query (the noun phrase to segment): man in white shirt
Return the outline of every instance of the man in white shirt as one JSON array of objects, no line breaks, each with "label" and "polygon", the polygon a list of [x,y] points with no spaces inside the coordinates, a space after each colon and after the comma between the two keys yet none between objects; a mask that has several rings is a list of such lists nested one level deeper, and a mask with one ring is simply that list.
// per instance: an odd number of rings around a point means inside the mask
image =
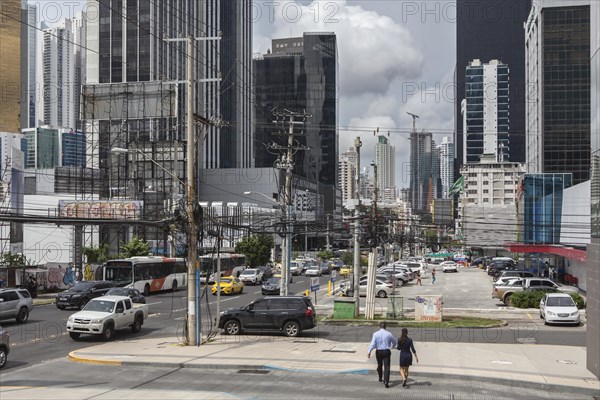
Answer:
[{"label": "man in white shirt", "polygon": [[380,322],[380,329],[373,334],[372,340],[368,350],[368,358],[370,358],[372,350],[376,349],[377,369],[379,378],[379,382],[383,382],[386,388],[389,388],[390,367],[391,353],[391,349],[397,345],[397,341],[390,332],[386,330],[386,322]]}]

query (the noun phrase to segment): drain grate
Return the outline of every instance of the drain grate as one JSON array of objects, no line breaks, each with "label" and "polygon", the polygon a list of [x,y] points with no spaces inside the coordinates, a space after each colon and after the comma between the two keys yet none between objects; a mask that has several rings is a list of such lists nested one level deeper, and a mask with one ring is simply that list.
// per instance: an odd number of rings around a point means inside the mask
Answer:
[{"label": "drain grate", "polygon": [[267,374],[271,372],[267,370],[251,369],[241,369],[243,370],[238,370],[237,373],[242,374]]},{"label": "drain grate", "polygon": [[340,353],[356,353],[356,350],[352,350],[336,349],[331,349],[327,350],[322,350],[322,352]]}]

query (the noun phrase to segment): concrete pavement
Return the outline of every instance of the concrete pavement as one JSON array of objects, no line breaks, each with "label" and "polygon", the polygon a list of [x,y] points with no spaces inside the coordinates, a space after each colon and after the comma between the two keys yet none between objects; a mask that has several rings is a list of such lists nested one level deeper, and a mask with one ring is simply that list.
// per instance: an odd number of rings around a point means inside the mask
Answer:
[{"label": "concrete pavement", "polygon": [[[151,366],[175,368],[229,369],[242,370],[277,370],[326,374],[351,374],[366,375],[375,372],[376,362],[374,358],[367,359],[368,343],[341,343],[315,338],[287,338],[279,336],[242,335],[238,336],[218,336],[208,344],[197,347],[184,346],[176,337],[167,338],[115,341],[70,352],[69,357],[70,361],[98,364]],[[584,347],[537,345],[515,345],[479,343],[427,343],[415,343],[420,362],[411,368],[411,379],[417,382],[424,377],[452,377],[458,379],[474,379],[515,386],[581,394],[600,397],[600,381],[586,369],[586,352]],[[393,351],[393,373],[397,375],[398,351]]]}]

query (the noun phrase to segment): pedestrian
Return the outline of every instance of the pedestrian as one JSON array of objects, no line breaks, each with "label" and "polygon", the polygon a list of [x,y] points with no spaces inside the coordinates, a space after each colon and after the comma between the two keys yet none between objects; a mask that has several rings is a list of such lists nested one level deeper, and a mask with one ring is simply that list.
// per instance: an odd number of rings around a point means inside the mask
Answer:
[{"label": "pedestrian", "polygon": [[422,286],[421,280],[421,276],[420,271],[417,271],[416,274],[417,282],[416,282],[418,286]]},{"label": "pedestrian", "polygon": [[391,353],[392,348],[396,347],[397,342],[393,335],[388,331],[386,329],[386,322],[380,322],[380,329],[373,334],[372,340],[368,350],[368,358],[370,358],[372,350],[376,349],[377,370],[379,382],[383,382],[386,388],[389,388],[390,367]]},{"label": "pedestrian", "polygon": [[435,284],[436,278],[436,272],[435,268],[433,268],[431,273],[432,277],[432,284]]},{"label": "pedestrian", "polygon": [[399,361],[400,369],[400,375],[403,381],[403,387],[408,388],[407,384],[409,372],[409,368],[412,364],[412,355],[414,354],[417,364],[418,362],[418,358],[414,347],[413,340],[408,337],[408,332],[407,328],[402,328],[401,335],[397,342],[397,349],[400,350],[400,357]]}]

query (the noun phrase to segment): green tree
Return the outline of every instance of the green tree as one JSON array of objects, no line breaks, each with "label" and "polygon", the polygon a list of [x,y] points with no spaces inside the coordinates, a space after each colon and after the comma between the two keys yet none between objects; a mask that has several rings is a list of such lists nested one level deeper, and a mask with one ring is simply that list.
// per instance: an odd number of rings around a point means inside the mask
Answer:
[{"label": "green tree", "polygon": [[136,236],[134,236],[130,242],[126,244],[122,247],[123,253],[123,258],[127,258],[137,256],[147,256],[150,252],[150,248],[149,244]]},{"label": "green tree", "polygon": [[326,250],[319,251],[316,256],[324,260],[328,260],[334,257],[335,256],[333,252],[325,249]]},{"label": "green tree", "polygon": [[353,252],[349,251],[347,251],[343,253],[341,259],[344,264],[348,266],[353,266],[354,262],[354,256]]},{"label": "green tree", "polygon": [[92,247],[84,247],[83,253],[86,257],[88,263],[102,263],[106,262],[109,258],[109,248],[110,250],[108,243],[98,247],[90,246]]},{"label": "green tree", "polygon": [[5,267],[21,267],[33,265],[32,264],[31,260],[27,259],[23,254],[13,253],[9,251],[9,252],[0,255],[0,266]]},{"label": "green tree", "polygon": [[236,253],[244,254],[246,257],[246,262],[250,267],[254,267],[266,264],[270,259],[271,250],[274,245],[274,241],[272,235],[254,235],[245,238],[236,244],[235,249]]}]

